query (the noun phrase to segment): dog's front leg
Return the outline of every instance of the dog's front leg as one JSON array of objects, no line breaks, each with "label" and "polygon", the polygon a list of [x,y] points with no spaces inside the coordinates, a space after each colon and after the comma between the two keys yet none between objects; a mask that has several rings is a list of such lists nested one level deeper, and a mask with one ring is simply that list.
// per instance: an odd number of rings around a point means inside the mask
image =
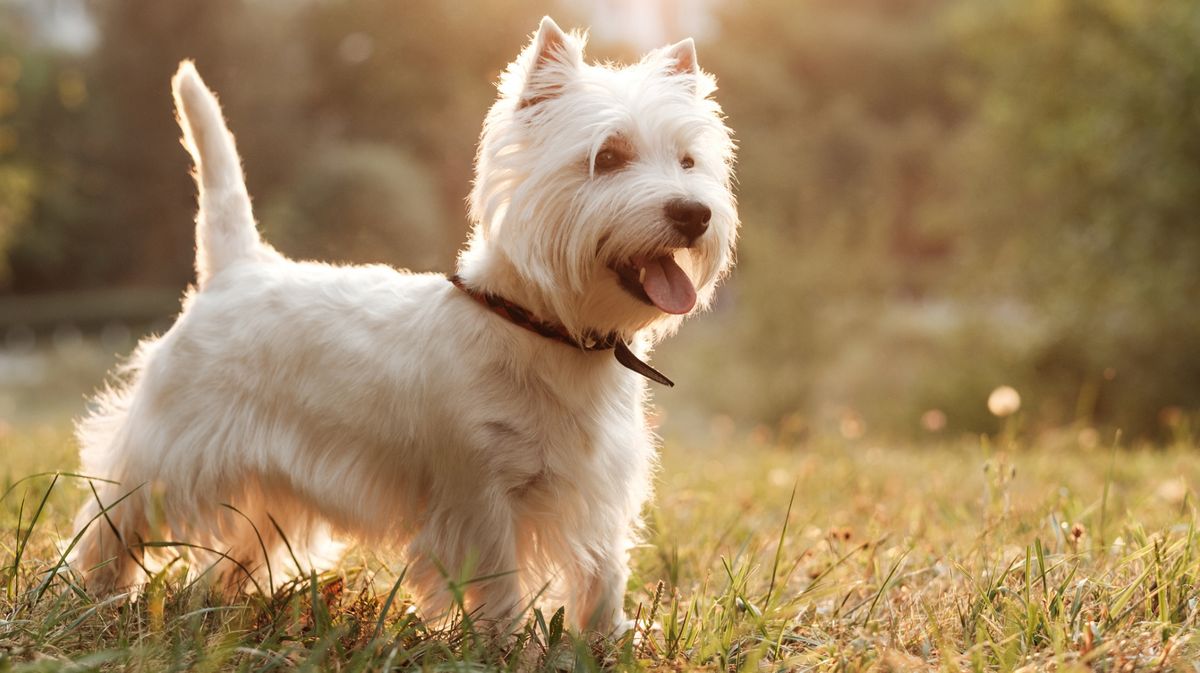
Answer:
[{"label": "dog's front leg", "polygon": [[500,632],[508,630],[519,616],[521,597],[513,523],[511,511],[495,498],[484,502],[472,501],[441,509],[432,516],[409,546],[409,577],[427,619],[448,613],[460,596],[472,618],[486,628]]},{"label": "dog's front leg", "polygon": [[595,569],[584,577],[584,581],[576,588],[572,602],[573,624],[577,627],[607,635],[619,634],[623,629],[625,623],[624,596],[629,575],[628,558],[625,541],[622,537],[611,550],[595,559]]}]

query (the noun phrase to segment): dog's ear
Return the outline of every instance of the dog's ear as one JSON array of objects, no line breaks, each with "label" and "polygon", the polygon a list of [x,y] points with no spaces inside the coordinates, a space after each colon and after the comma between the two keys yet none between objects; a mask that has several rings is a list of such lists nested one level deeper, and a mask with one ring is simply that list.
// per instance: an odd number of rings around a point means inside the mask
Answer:
[{"label": "dog's ear", "polygon": [[674,62],[669,71],[671,75],[700,75],[694,40],[690,37],[663,49],[663,56]]},{"label": "dog's ear", "polygon": [[582,46],[577,38],[564,32],[549,16],[544,16],[540,23],[538,31],[520,59],[525,64],[525,78],[517,109],[535,105],[560,94],[566,83],[582,65]]}]

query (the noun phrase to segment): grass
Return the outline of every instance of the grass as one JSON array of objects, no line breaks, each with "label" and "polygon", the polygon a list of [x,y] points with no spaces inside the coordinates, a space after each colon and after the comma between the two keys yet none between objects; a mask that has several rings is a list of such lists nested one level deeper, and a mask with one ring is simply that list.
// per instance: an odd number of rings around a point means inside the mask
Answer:
[{"label": "grass", "polygon": [[74,573],[61,567],[61,546],[70,540],[70,514],[86,492],[67,474],[17,478],[72,465],[73,448],[65,426],[36,429],[9,429],[0,439],[0,454],[9,459],[0,524],[0,671],[85,670],[361,671],[422,668],[595,670],[600,668],[1010,671],[1014,670],[1195,671],[1200,649],[1195,638],[1200,551],[1192,489],[1200,475],[1200,454],[1190,442],[1159,449],[1086,449],[1050,436],[1030,446],[1008,439],[1002,451],[977,440],[946,441],[926,446],[887,446],[838,440],[783,447],[746,440],[707,450],[668,442],[646,544],[635,552],[628,610],[662,626],[611,642],[565,631],[554,607],[532,613],[515,641],[497,642],[474,630],[467,614],[448,626],[427,626],[410,608],[395,557],[358,548],[335,571],[290,581],[267,595],[220,599],[173,567],[153,577],[137,602],[95,598],[81,589]]}]

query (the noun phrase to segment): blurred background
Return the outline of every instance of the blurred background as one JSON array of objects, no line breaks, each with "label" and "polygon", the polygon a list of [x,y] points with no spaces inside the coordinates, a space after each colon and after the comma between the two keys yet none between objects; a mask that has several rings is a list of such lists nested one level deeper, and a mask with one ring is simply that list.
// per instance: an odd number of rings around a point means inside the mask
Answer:
[{"label": "blurred background", "polygon": [[288,255],[448,271],[467,228],[465,209],[475,142],[499,73],[547,12],[564,26],[591,27],[590,57],[629,60],[650,48],[693,35],[740,144],[739,191],[743,229],[738,265],[710,315],[692,321],[660,348],[655,361],[681,385],[656,392],[664,435],[714,442],[740,432],[769,442],[799,442],[816,435],[925,441],[996,431],[1004,421],[988,410],[988,393],[1005,384],[1020,393],[1020,428],[1086,447],[1109,441],[1118,427],[1130,438],[1160,442],[1187,431],[1200,400],[1200,5],[1191,1],[1011,0],[472,0],[0,0],[0,430],[77,416],[107,370],[141,335],[167,327],[192,276],[194,192],[172,111],[168,80],[180,58],[192,58],[221,97],[242,152],[265,237]]}]

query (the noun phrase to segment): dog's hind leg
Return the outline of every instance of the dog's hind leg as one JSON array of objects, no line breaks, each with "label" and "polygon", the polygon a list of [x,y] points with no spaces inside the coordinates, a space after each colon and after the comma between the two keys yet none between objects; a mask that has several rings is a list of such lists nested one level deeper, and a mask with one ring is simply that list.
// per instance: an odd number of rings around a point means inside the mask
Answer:
[{"label": "dog's hind leg", "polygon": [[[97,397],[93,410],[78,424],[76,432],[81,448],[82,472],[94,478],[87,481],[83,505],[76,517],[74,529],[78,538],[68,558],[71,567],[83,574],[88,588],[102,595],[136,584],[144,567],[145,550],[142,545],[149,536],[151,525],[150,516],[152,501],[149,483],[137,477],[130,468],[137,460],[132,457],[129,421],[133,407],[134,390],[110,390]],[[138,359],[151,347],[145,346],[134,359],[136,370]]]},{"label": "dog's hind leg", "polygon": [[87,501],[78,514],[74,529],[82,532],[69,558],[70,565],[84,575],[89,590],[100,595],[109,594],[136,584],[144,567],[145,554],[143,544],[146,540],[149,527],[147,512],[149,500],[145,485],[134,484],[90,482]]},{"label": "dog's hind leg", "polygon": [[221,504],[210,520],[216,525],[207,537],[212,551],[204,551],[196,554],[200,571],[211,572],[226,591],[235,592],[251,589],[270,594],[292,578],[307,576],[316,569],[330,566],[340,548],[331,538],[328,525],[300,504],[287,489],[264,486],[259,481],[251,484],[231,502]]}]

